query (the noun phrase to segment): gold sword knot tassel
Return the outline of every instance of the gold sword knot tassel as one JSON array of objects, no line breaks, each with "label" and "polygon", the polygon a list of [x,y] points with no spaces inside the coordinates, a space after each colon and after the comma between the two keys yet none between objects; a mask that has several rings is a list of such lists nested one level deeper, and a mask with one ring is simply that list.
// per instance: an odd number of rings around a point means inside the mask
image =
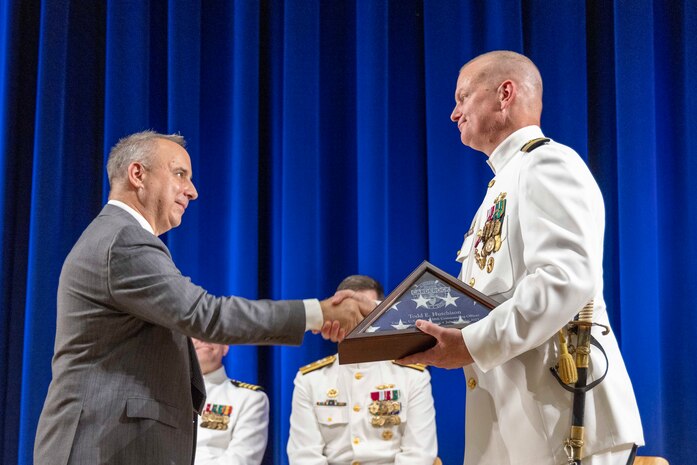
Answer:
[{"label": "gold sword knot tassel", "polygon": [[559,339],[561,348],[561,352],[558,363],[558,374],[563,383],[567,384],[567,385],[576,383],[578,379],[577,367],[576,366],[573,358],[569,353],[564,329],[559,330]]}]

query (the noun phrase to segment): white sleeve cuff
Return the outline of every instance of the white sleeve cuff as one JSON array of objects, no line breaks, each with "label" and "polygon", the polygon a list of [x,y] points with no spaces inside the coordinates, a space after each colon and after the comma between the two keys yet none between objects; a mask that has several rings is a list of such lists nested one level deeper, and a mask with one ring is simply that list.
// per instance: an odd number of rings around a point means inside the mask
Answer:
[{"label": "white sleeve cuff", "polygon": [[481,344],[477,345],[477,340],[474,325],[468,325],[461,329],[461,333],[463,338],[463,341],[474,362],[475,366],[476,366],[483,372],[489,371],[490,367],[484,366],[483,362],[480,358],[480,355],[483,348],[482,348]]},{"label": "white sleeve cuff", "polygon": [[306,321],[306,326],[305,331],[314,330],[318,331],[321,330],[324,320],[322,310],[319,301],[316,299],[304,299],[303,302],[305,307]]}]

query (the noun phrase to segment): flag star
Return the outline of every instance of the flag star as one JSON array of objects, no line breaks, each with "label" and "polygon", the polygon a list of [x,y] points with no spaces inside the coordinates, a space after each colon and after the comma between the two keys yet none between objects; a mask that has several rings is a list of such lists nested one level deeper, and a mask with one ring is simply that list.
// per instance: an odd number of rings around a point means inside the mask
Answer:
[{"label": "flag star", "polygon": [[460,297],[452,297],[449,291],[447,297],[439,297],[446,303],[446,307],[450,305],[456,306],[458,305],[454,302]]},{"label": "flag star", "polygon": [[409,325],[403,324],[401,318],[398,323],[399,324],[394,325],[390,325],[394,328],[398,330],[401,330],[409,328],[412,325]]},{"label": "flag star", "polygon": [[416,299],[412,299],[416,304],[416,308],[422,307],[427,308],[428,299],[427,299],[421,295]]},{"label": "flag star", "polygon": [[377,331],[380,327],[378,326],[370,326],[364,331],[367,333],[372,333]]},{"label": "flag star", "polygon": [[460,314],[459,319],[455,321],[451,324],[468,324],[471,322],[468,320],[464,320]]},{"label": "flag star", "polygon": [[402,302],[400,301],[401,302],[397,302],[388,309],[388,311],[391,310],[398,310],[397,306]]}]

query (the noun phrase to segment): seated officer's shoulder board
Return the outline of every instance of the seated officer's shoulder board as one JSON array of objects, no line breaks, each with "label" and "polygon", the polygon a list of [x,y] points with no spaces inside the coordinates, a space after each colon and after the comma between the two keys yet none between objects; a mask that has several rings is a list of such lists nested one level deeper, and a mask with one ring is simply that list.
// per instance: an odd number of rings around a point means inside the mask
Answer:
[{"label": "seated officer's shoulder board", "polygon": [[398,363],[394,360],[392,363],[399,366],[407,368],[410,368],[422,372],[426,370],[427,366],[428,365],[420,364],[421,363],[413,364],[402,364]]},{"label": "seated officer's shoulder board", "polygon": [[255,391],[264,391],[264,388],[260,386],[243,382],[237,380],[231,379],[230,380],[230,381],[234,386],[242,388],[249,389]]},{"label": "seated officer's shoulder board", "polygon": [[321,359],[299,368],[299,371],[304,375],[323,367],[330,365],[336,360],[336,355],[332,355]]},{"label": "seated officer's shoulder board", "polygon": [[537,148],[550,142],[551,139],[542,137],[544,138],[539,138],[533,139],[527,142],[521,147],[520,151],[527,153],[531,152]]}]

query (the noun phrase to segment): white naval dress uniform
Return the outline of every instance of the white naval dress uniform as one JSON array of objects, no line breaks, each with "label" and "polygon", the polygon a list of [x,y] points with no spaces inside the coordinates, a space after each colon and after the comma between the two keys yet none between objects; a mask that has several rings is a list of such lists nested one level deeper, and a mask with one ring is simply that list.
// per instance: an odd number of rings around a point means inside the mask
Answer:
[{"label": "white naval dress uniform", "polygon": [[[435,412],[430,383],[430,375],[424,367],[412,368],[398,365],[392,362],[379,362],[339,365],[337,356],[331,356],[302,369],[295,378],[290,423],[290,434],[287,449],[290,465],[343,464],[391,464],[432,465],[437,455]],[[376,427],[370,423],[374,415],[370,412],[373,398],[384,397],[384,391],[396,391],[401,407],[398,414],[399,425]]]},{"label": "white naval dress uniform", "polygon": [[[554,465],[567,463],[562,443],[569,436],[572,394],[563,389],[548,370],[557,363],[559,350],[557,332],[577,314],[591,298],[595,303],[594,322],[609,324],[603,296],[602,257],[605,213],[601,192],[583,160],[572,149],[552,141],[527,153],[520,151],[527,141],[544,137],[539,127],[529,126],[514,132],[495,149],[487,161],[495,174],[458,255],[462,265],[460,279],[501,303],[485,318],[462,329],[463,338],[475,362],[464,369],[467,381],[465,465]],[[643,433],[633,389],[613,333],[603,336],[600,328],[594,326],[592,333],[605,349],[609,360],[609,371],[604,381],[587,393],[585,416],[585,455],[597,453],[623,445],[643,444]],[[485,236],[486,220],[504,208],[499,243],[482,262],[485,244],[477,235]],[[606,364],[598,349],[592,346],[589,382],[602,375]]]},{"label": "white naval dress uniform", "polygon": [[224,366],[203,376],[207,393],[206,408],[215,406],[230,407],[228,428],[224,430],[209,429],[202,426],[203,418],[199,419],[195,465],[258,465],[262,461],[267,443],[269,416],[269,402],[266,394],[259,390],[255,390],[256,386],[232,381],[227,377]]}]

